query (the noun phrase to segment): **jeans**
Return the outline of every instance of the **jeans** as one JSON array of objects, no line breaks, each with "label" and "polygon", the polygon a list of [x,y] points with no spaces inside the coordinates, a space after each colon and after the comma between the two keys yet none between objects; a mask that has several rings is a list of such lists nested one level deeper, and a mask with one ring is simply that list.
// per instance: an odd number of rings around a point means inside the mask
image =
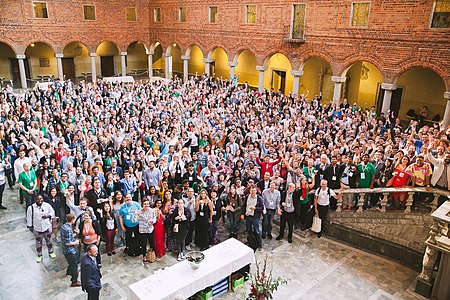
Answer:
[{"label": "jeans", "polygon": [[229,221],[230,227],[230,228],[231,233],[235,233],[234,234],[238,232],[238,224],[235,217],[235,212],[228,211],[226,214]]},{"label": "jeans", "polygon": [[5,169],[5,175],[7,179],[9,187],[12,188],[13,188],[14,184],[12,168],[8,168],[10,169]]},{"label": "jeans", "polygon": [[266,212],[267,213],[263,215],[262,232],[264,236],[266,234],[271,235],[272,231],[272,226],[276,210],[274,209],[267,209]]},{"label": "jeans", "polygon": [[245,217],[246,223],[246,227],[248,234],[253,234],[254,231],[256,237],[258,241],[258,246],[261,247],[262,245],[261,232],[259,226],[259,218],[258,218],[254,216],[247,216]]},{"label": "jeans", "polygon": [[66,274],[71,275],[71,282],[77,282],[78,280],[78,257],[77,253],[73,254],[69,253],[64,255],[69,265],[67,269]]},{"label": "jeans", "polygon": [[189,228],[186,237],[185,241],[185,245],[190,245],[190,244],[192,241],[193,234],[195,229],[195,225],[196,221],[194,219],[193,221],[189,221]]},{"label": "jeans", "polygon": [[185,242],[188,231],[188,228],[184,226],[179,225],[179,231],[180,232],[176,233],[176,242],[177,250],[179,254],[185,252]]},{"label": "jeans", "polygon": [[28,192],[21,191],[21,195],[23,195],[23,200],[24,200],[26,205],[25,212],[26,213],[28,209],[28,207],[35,203],[35,193],[31,194],[27,193]]},{"label": "jeans", "polygon": [[4,205],[3,204],[2,202],[4,190],[6,185],[6,183],[5,183],[1,185],[0,186],[0,206]]},{"label": "jeans", "polygon": [[47,231],[43,232],[39,232],[35,230],[33,230],[33,233],[35,237],[36,241],[36,246],[37,254],[38,256],[42,256],[42,247],[43,245],[42,240],[45,239],[49,253],[52,253],[53,251],[52,246],[53,248],[53,245],[51,239],[51,232],[49,228]]}]

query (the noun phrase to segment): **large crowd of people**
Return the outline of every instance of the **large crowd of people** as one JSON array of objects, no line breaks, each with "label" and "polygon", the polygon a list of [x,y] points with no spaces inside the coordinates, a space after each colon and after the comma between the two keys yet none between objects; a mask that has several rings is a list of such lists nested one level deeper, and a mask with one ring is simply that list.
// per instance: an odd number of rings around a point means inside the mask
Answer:
[{"label": "large crowd of people", "polygon": [[[42,239],[46,241],[51,258],[55,257],[52,245],[60,242],[69,266],[66,274],[71,275],[72,286],[78,286],[77,253],[80,246],[94,256],[98,267],[102,265],[100,251],[115,255],[117,246],[125,246],[125,253],[142,256],[143,263],[147,263],[147,250],[152,249],[158,258],[171,250],[181,261],[194,245],[202,250],[220,241],[219,230],[229,230],[229,237],[236,237],[244,222],[248,233],[255,235],[259,248],[265,239],[272,239],[272,225],[275,215],[280,215],[280,231],[276,239],[283,239],[287,223],[288,242],[292,243],[294,225],[304,231],[308,226],[308,214],[311,210],[325,220],[329,208],[335,208],[338,197],[342,197],[343,210],[355,209],[359,196],[341,192],[346,189],[359,188],[415,186],[450,190],[450,128],[442,128],[439,124],[427,125],[420,119],[411,121],[405,127],[395,115],[376,114],[375,108],[362,108],[345,100],[338,105],[325,103],[320,95],[287,95],[271,90],[261,93],[233,80],[214,79],[203,76],[183,82],[178,78],[135,84],[109,83],[98,80],[97,84],[56,80],[46,88],[17,92],[8,86],[0,92],[0,208],[7,212],[1,201],[6,184],[12,189],[16,183],[27,213],[27,225],[36,238],[37,262],[42,262]],[[395,193],[390,196],[390,207],[395,210],[405,205],[408,193]],[[377,195],[368,193],[364,202],[364,209],[379,208],[380,199]],[[425,194],[415,199],[415,205],[428,200]]]}]

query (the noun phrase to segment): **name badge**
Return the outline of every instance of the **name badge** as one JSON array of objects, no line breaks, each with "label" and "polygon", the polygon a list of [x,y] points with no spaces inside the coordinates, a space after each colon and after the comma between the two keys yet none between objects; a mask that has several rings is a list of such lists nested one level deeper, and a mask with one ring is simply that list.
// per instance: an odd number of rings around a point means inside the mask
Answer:
[{"label": "name badge", "polygon": [[181,170],[177,170],[177,173],[181,173]]},{"label": "name badge", "polygon": [[216,215],[218,213],[215,211],[213,211],[213,215]]},{"label": "name badge", "polygon": [[312,178],[308,178],[308,183],[312,183]]},{"label": "name badge", "polygon": [[404,173],[402,172],[398,175],[402,178],[404,177]]},{"label": "name badge", "polygon": [[126,218],[126,220],[131,220],[131,215],[127,215]]},{"label": "name badge", "polygon": [[361,173],[361,179],[363,179],[364,181],[365,177],[365,173]]},{"label": "name badge", "polygon": [[352,177],[353,176],[353,172],[349,172],[348,175],[350,177]]},{"label": "name badge", "polygon": [[189,177],[188,181],[189,179],[189,181],[193,181],[193,177]]},{"label": "name badge", "polygon": [[86,236],[85,239],[87,241],[89,241],[90,240],[90,236]]},{"label": "name badge", "polygon": [[336,176],[332,176],[332,181],[336,181]]},{"label": "name badge", "polygon": [[204,212],[200,212],[200,214],[199,215],[203,217],[204,216]]},{"label": "name badge", "polygon": [[273,200],[272,202],[271,200],[269,203],[270,206],[273,206],[274,204]]},{"label": "name badge", "polygon": [[286,203],[286,207],[289,208],[291,207],[291,204],[290,203]]}]

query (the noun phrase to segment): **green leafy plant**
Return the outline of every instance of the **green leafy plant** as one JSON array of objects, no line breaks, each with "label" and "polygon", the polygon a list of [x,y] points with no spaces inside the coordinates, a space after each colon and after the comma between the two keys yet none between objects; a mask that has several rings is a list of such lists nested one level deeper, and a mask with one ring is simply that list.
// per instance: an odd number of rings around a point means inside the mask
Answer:
[{"label": "green leafy plant", "polygon": [[269,271],[267,265],[267,255],[264,260],[262,270],[260,267],[261,262],[256,262],[256,273],[252,275],[250,273],[249,275],[251,282],[250,294],[248,295],[248,299],[253,300],[262,300],[273,299],[273,293],[278,289],[280,285],[287,284],[289,280],[285,278],[279,277],[274,278],[272,274],[273,267],[271,266]]}]

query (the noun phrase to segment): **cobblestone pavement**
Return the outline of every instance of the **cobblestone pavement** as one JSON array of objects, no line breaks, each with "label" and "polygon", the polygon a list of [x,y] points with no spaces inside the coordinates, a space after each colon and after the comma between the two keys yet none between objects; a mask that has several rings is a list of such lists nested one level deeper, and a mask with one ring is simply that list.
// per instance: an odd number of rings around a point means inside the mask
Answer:
[{"label": "cobblestone pavement", "polygon": [[[396,263],[325,238],[318,239],[313,234],[302,237],[294,234],[294,242],[288,245],[287,241],[263,240],[263,250],[256,253],[257,260],[262,260],[266,255],[273,266],[273,273],[291,279],[288,284],[280,287],[275,295],[274,299],[349,299],[425,299],[413,293],[413,284],[418,273]],[[18,203],[18,191],[5,188],[4,203],[9,209],[0,212],[0,299],[8,300],[19,299],[86,299],[87,295],[79,288],[69,288],[70,280],[65,275],[67,264],[59,246],[55,247],[56,259],[51,260],[46,252],[45,241],[43,251],[43,262],[39,264],[35,261],[35,243],[33,235],[26,229],[24,207]],[[150,275],[156,270],[177,263],[175,255],[170,253],[154,264],[142,265],[140,257],[125,257],[120,247],[117,255],[110,257],[103,255],[102,281],[105,287],[101,292],[101,299],[126,299],[129,285]],[[248,288],[248,283],[235,292],[226,294],[219,299],[244,299]],[[224,228],[222,236],[227,236]],[[273,230],[278,234],[278,227]],[[241,233],[240,238],[245,237]]]}]

